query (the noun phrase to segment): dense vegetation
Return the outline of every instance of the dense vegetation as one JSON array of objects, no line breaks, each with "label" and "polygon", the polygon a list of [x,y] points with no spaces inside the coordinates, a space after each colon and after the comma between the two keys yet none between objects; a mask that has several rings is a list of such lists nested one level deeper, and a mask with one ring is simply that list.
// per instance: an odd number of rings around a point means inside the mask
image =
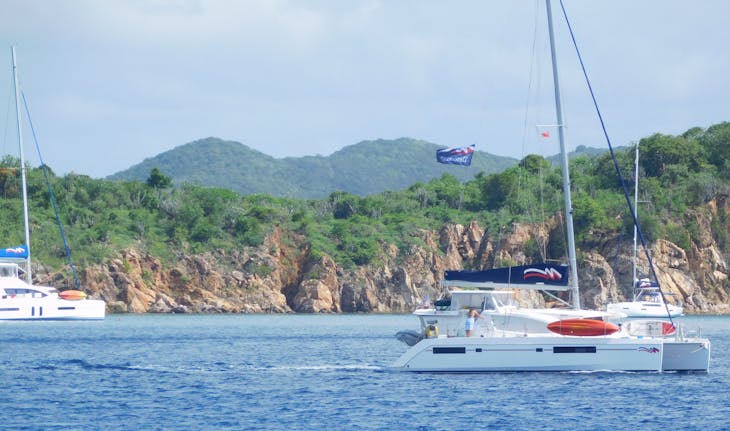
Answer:
[{"label": "dense vegetation", "polygon": [[[232,250],[261,244],[266,234],[276,225],[304,235],[315,258],[326,252],[344,267],[377,262],[383,243],[392,243],[404,251],[421,240],[413,233],[419,229],[437,229],[449,222],[467,223],[474,219],[496,235],[516,222],[543,220],[562,208],[561,171],[541,156],[529,155],[517,165],[495,174],[478,173],[471,181],[461,182],[449,173],[428,182],[417,182],[402,191],[388,191],[366,196],[332,191],[327,198],[307,200],[259,194],[242,195],[227,189],[184,184],[173,188],[173,179],[156,168],[149,171],[145,181],[109,181],[72,174],[59,178],[49,171],[50,182],[77,265],[100,263],[124,247],[137,247],[169,262],[181,253],[194,253],[214,249]],[[654,135],[640,141],[641,190],[639,215],[646,239],[666,238],[686,249],[697,236],[696,212],[706,211],[706,202],[719,195],[730,193],[730,123],[722,123],[706,129],[693,128],[680,136]],[[575,225],[579,247],[591,246],[596,238],[631,234],[631,222],[610,154],[591,157],[582,155],[571,160]],[[36,258],[53,267],[60,267],[65,257],[42,168],[28,168],[32,245]],[[7,246],[22,243],[22,225],[17,160],[6,158],[0,164],[0,237]],[[619,150],[617,160],[631,190],[633,186],[634,148]],[[729,243],[727,214],[721,214],[711,232],[727,253]],[[555,243],[542,250],[529,250],[537,258],[561,258],[564,254],[564,244]]]}]

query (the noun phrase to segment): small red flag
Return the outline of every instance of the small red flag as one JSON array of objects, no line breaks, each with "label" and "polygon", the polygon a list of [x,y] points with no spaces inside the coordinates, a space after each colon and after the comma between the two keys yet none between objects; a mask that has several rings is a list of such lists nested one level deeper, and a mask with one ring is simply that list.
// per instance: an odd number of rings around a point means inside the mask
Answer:
[{"label": "small red flag", "polygon": [[542,133],[541,131],[541,136],[545,138],[548,138],[550,135],[548,131],[543,131]]}]

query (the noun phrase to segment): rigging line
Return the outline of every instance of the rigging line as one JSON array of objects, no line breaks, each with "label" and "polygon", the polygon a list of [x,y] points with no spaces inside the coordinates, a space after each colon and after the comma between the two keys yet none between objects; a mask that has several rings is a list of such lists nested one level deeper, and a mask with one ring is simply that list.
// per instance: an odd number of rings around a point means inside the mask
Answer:
[{"label": "rigging line", "polygon": [[72,259],[70,250],[61,221],[57,205],[48,174],[48,169],[42,157],[39,145],[25,96],[23,92],[21,92],[23,102],[34,141],[47,185],[51,201],[64,245],[66,255],[73,275],[75,288],[80,290],[80,282],[74,265]]},{"label": "rigging line", "polygon": [[[541,34],[539,27],[542,22],[541,7],[541,2],[537,0],[535,2],[535,25],[534,23],[535,33],[533,39],[533,54],[535,61],[537,71],[535,74],[536,78],[536,88],[535,93],[537,97],[535,104],[538,110],[535,114],[536,124],[538,118],[542,118],[541,112],[541,105],[540,101],[541,97],[542,79],[543,74],[540,72],[542,69],[541,57],[537,54],[538,34]],[[542,163],[539,167],[538,195],[539,201],[539,220],[544,225],[548,222],[545,213],[544,194],[545,178]],[[542,148],[542,131],[536,130],[537,135],[534,135],[533,140],[537,136],[537,143],[538,153]],[[547,259],[547,254],[541,246],[541,257],[544,263]]]},{"label": "rigging line", "polygon": [[[527,144],[528,140],[532,141],[532,133],[528,134],[533,128],[528,126],[530,120],[534,121],[534,132],[541,133],[536,121],[540,116],[540,112],[531,113],[531,103],[538,108],[534,111],[539,111],[539,100],[541,84],[540,79],[540,58],[537,54],[540,30],[540,2],[536,0],[534,10],[533,34],[530,52],[529,73],[527,89],[525,100],[524,118],[520,162],[524,161],[528,155]],[[527,164],[521,164],[519,171],[517,189],[517,201],[521,205],[521,210],[527,214],[527,222],[534,227],[536,223],[546,224],[544,197],[544,170],[539,166],[536,197],[533,193],[532,188],[527,187],[531,175],[527,170]],[[541,261],[545,262],[547,258],[544,245],[536,241]],[[539,202],[532,202],[534,197]]]},{"label": "rigging line", "polygon": [[618,175],[621,186],[635,226],[636,230],[649,265],[652,276],[656,282],[666,310],[670,323],[674,325],[665,295],[661,288],[660,283],[643,234],[639,225],[635,210],[632,204],[624,178],[622,174],[612,145],[606,128],[605,123],[589,78],[587,72],[584,62],[576,41],[574,33],[566,12],[563,0],[560,0],[561,9],[569,31],[571,39],[579,60],[582,72],[588,88],[605,138],[608,145],[614,166]]},{"label": "rigging line", "polygon": [[[522,143],[521,154],[523,159],[526,155],[526,146],[530,99],[530,95],[532,91],[532,84],[534,77],[534,72],[533,68],[535,63],[537,62],[535,53],[536,52],[538,17],[538,11],[536,6],[535,11],[535,22],[533,26],[533,34],[531,52],[531,58],[529,71],[529,75],[526,98],[525,101],[525,109],[523,129]],[[539,81],[538,83],[538,89],[539,87]]]},{"label": "rigging line", "polygon": [[534,223],[536,218],[531,209],[532,205],[529,205],[529,190],[526,190],[525,184],[527,183],[527,175],[524,165],[520,166],[520,163],[526,158],[527,137],[528,125],[530,114],[530,100],[533,89],[532,83],[535,78],[535,65],[537,62],[536,49],[538,34],[538,25],[539,21],[538,14],[539,13],[537,0],[535,2],[532,44],[530,51],[529,73],[527,89],[525,97],[524,120],[521,147],[521,156],[518,165],[518,180],[516,194],[518,203],[520,202],[520,198],[524,198],[526,202],[525,209],[528,214],[528,223]]}]

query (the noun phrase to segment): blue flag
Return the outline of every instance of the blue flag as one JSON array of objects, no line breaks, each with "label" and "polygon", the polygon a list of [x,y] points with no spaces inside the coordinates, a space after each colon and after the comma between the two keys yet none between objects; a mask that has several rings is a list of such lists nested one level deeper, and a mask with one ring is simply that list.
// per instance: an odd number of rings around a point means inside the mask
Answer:
[{"label": "blue flag", "polygon": [[472,146],[457,148],[450,148],[437,150],[436,156],[437,162],[447,164],[454,164],[466,166],[470,166],[475,149],[475,144],[471,145]]}]

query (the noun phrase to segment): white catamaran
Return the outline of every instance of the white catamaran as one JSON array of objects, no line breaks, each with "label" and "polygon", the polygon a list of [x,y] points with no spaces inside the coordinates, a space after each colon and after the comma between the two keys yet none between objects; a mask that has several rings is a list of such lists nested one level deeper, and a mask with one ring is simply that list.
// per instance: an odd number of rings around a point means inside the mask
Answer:
[{"label": "white catamaran", "polygon": [[11,47],[17,118],[17,129],[20,152],[20,169],[22,185],[22,194],[25,241],[25,245],[0,249],[0,320],[95,320],[104,319],[106,305],[104,301],[88,299],[83,291],[76,290],[68,290],[60,292],[54,287],[32,285],[31,267],[30,236],[28,214],[26,175],[23,146],[15,48]]},{"label": "white catamaran", "polygon": [[[390,367],[396,371],[435,372],[552,371],[679,371],[708,372],[710,356],[710,340],[703,338],[685,336],[684,331],[673,323],[624,321],[619,324],[611,323],[608,313],[581,309],[580,305],[567,154],[564,136],[564,126],[557,67],[550,0],[546,0],[547,16],[550,41],[558,132],[560,143],[569,266],[541,264],[482,271],[446,271],[441,287],[451,287],[449,299],[436,301],[433,307],[414,311],[420,322],[419,331],[401,331],[395,336],[410,346]],[[572,291],[571,309],[546,309],[522,308],[514,305],[512,292],[503,289],[538,289],[544,291]]]}]

